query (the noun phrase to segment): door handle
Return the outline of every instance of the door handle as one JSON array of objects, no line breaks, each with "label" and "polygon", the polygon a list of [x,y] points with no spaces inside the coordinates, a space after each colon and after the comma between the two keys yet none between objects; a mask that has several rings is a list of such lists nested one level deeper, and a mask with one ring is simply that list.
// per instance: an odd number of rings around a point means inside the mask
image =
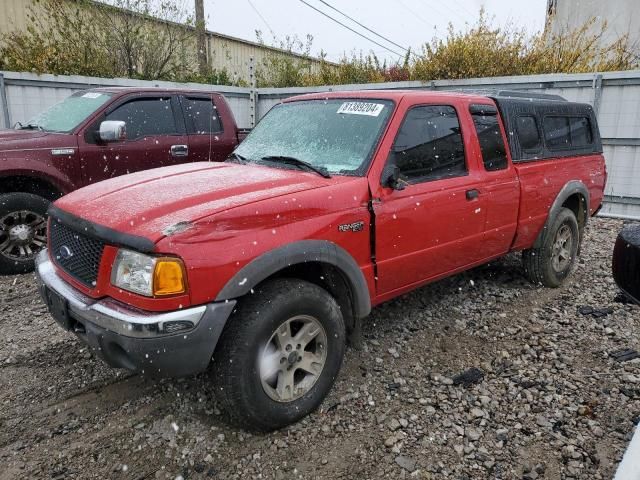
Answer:
[{"label": "door handle", "polygon": [[186,145],[172,145],[170,148],[171,155],[175,157],[183,157],[188,156],[188,146]]},{"label": "door handle", "polygon": [[480,193],[477,189],[466,190],[466,199],[470,201],[473,200],[477,199],[479,197]]}]

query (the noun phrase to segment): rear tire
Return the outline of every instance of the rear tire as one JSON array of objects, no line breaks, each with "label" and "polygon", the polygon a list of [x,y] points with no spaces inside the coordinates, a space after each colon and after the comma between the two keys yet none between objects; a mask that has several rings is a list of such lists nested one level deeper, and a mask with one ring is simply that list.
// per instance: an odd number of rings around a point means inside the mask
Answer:
[{"label": "rear tire", "polygon": [[346,335],[343,318],[337,303],[329,293],[317,285],[294,279],[275,279],[257,288],[256,292],[242,299],[237,310],[227,324],[215,352],[211,368],[216,397],[231,423],[249,430],[269,431],[284,427],[301,419],[315,410],[329,392],[339,372],[345,351]]},{"label": "rear tire", "polygon": [[546,287],[556,288],[560,286],[571,272],[577,258],[580,241],[580,235],[578,223],[574,213],[570,209],[561,208],[558,214],[547,230],[543,232],[542,247],[523,251],[522,257],[525,274],[532,283],[541,284]]},{"label": "rear tire", "polygon": [[34,269],[34,263],[37,253],[46,246],[46,224],[47,212],[50,202],[44,198],[30,193],[16,192],[0,195],[0,275],[27,273]]}]

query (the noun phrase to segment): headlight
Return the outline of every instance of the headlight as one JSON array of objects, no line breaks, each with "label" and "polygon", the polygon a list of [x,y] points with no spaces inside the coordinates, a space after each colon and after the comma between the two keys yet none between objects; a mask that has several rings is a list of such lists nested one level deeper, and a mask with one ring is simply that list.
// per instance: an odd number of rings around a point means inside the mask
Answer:
[{"label": "headlight", "polygon": [[186,292],[186,282],[183,263],[180,259],[168,257],[155,257],[128,250],[120,249],[113,264],[111,276],[111,283],[118,288],[149,297],[173,295]]}]

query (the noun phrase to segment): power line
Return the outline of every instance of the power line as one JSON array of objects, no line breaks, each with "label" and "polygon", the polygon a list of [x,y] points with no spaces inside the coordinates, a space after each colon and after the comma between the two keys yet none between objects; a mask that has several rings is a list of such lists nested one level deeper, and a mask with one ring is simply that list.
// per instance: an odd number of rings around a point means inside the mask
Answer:
[{"label": "power line", "polygon": [[371,33],[393,45],[401,49],[406,52],[408,52],[408,49],[371,29],[356,20],[350,16],[341,11],[327,2],[323,0],[317,0],[321,3],[345,17]]},{"label": "power line", "polygon": [[397,0],[398,3],[413,15],[424,23],[429,26],[433,26],[433,24],[432,24],[423,18],[423,17],[400,0]]},{"label": "power line", "polygon": [[[441,13],[446,19],[447,17],[451,18],[449,14],[440,9],[439,5],[440,5],[439,1],[437,6],[430,0],[425,0],[425,2],[431,4],[431,8],[432,8]],[[445,2],[443,2],[442,5],[455,15],[457,15],[464,23],[467,19],[451,7]]]},{"label": "power line", "polygon": [[354,33],[367,40],[392,53],[401,57],[404,55],[397,52],[385,46],[361,33],[346,25],[328,14],[308,3],[304,0],[298,0],[302,3],[338,24]]},{"label": "power line", "polygon": [[465,4],[464,0],[459,3],[458,0],[452,0],[452,2],[456,5],[460,5],[458,6],[464,10],[464,11],[470,15],[472,19],[475,18],[478,12],[474,13],[467,8]]},{"label": "power line", "polygon": [[273,30],[268,23],[255,6],[251,0],[247,0],[249,4],[251,7],[263,22],[266,25],[270,32],[273,38],[277,38]]}]

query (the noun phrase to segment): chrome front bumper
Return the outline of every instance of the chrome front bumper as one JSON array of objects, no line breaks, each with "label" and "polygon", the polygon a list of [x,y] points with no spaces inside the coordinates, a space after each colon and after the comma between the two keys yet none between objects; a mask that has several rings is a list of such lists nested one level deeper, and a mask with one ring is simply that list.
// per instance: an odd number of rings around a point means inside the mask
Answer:
[{"label": "chrome front bumper", "polygon": [[[139,310],[110,298],[95,300],[80,292],[59,276],[45,249],[36,258],[36,274],[41,295],[59,324],[68,330],[72,331],[110,365],[160,376],[182,376],[202,371],[208,365],[223,328],[237,301],[219,302],[175,311],[158,313]],[[51,292],[59,298],[55,305],[64,304],[63,315],[54,311]]]},{"label": "chrome front bumper", "polygon": [[204,305],[176,311],[157,313],[143,311],[132,308],[120,302],[108,298],[97,301],[85,295],[66,282],[57,274],[46,249],[37,256],[36,263],[37,276],[41,290],[44,285],[67,300],[69,312],[75,319],[89,321],[105,329],[125,336],[145,338],[191,330],[198,325],[205,313],[208,306]]}]

